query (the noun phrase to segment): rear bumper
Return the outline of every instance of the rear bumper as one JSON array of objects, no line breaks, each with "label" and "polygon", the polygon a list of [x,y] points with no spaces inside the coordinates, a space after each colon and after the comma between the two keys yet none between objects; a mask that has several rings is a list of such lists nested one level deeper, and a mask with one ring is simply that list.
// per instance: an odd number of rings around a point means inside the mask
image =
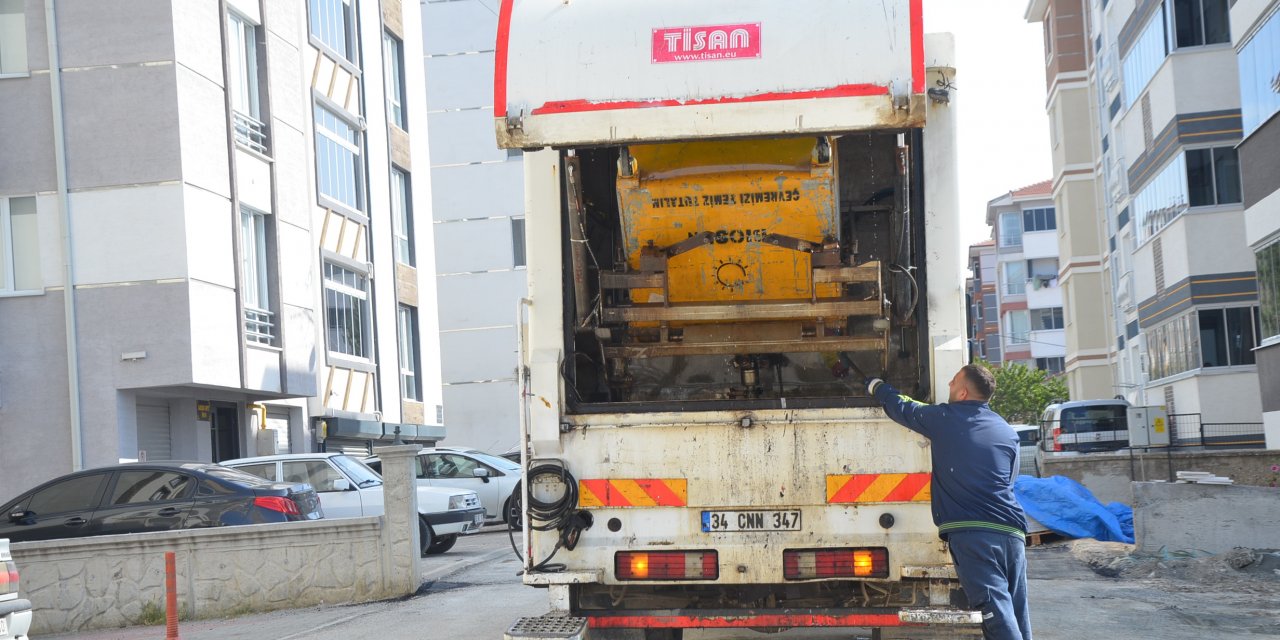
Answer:
[{"label": "rear bumper", "polygon": [[472,508],[474,509],[457,510],[422,515],[431,526],[433,531],[438,535],[470,534],[480,530],[484,523],[485,517],[485,511],[483,507]]},{"label": "rear bumper", "polygon": [[854,627],[866,628],[912,626],[977,627],[981,622],[981,612],[946,608],[878,609],[825,609],[774,609],[683,611],[672,612],[656,611],[582,612],[590,628],[749,628]]},{"label": "rear bumper", "polygon": [[30,601],[25,598],[0,602],[0,616],[6,623],[7,633],[0,636],[0,640],[9,640],[15,638],[25,638],[28,634],[32,619],[32,606]]}]

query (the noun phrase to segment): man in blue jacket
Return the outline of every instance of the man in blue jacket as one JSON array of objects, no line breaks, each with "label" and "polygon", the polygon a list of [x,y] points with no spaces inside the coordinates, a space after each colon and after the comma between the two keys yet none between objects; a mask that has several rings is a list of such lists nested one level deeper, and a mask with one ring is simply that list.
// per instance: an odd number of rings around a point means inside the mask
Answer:
[{"label": "man in blue jacket", "polygon": [[949,384],[949,403],[929,405],[913,400],[879,378],[869,378],[865,385],[892,420],[930,439],[933,470],[931,488],[933,518],[942,539],[947,540],[961,585],[972,607],[982,611],[984,639],[991,640],[1032,640],[1028,608],[1025,551],[1026,519],[1011,490],[1019,468],[1019,439],[1007,422],[989,408],[988,401],[995,391],[995,381],[989,370],[973,364],[962,367]]}]

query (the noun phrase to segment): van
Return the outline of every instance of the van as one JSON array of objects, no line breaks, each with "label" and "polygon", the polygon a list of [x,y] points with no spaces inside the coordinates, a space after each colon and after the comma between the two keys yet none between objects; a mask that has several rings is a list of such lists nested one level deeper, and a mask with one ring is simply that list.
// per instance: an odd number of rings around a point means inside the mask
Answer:
[{"label": "van", "polygon": [[1051,404],[1044,410],[1040,425],[1044,453],[1084,453],[1113,451],[1129,447],[1127,414],[1130,404],[1123,400],[1085,400]]},{"label": "van", "polygon": [[1037,445],[1041,441],[1040,426],[1033,424],[1011,424],[1019,439],[1019,475],[1025,475],[1038,476],[1036,455]]}]

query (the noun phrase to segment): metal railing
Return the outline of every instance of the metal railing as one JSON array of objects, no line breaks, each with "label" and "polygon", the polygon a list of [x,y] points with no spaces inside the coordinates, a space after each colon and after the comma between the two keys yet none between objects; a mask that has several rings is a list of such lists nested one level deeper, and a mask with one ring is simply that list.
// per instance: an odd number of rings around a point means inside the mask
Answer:
[{"label": "metal railing", "polygon": [[237,111],[233,111],[233,118],[236,142],[260,154],[268,155],[268,130],[266,124]]},{"label": "metal railing", "polygon": [[275,325],[273,321],[274,314],[269,311],[245,307],[244,312],[245,333],[247,341],[270,346],[275,346],[276,341],[275,332]]},{"label": "metal railing", "polygon": [[[1200,413],[1187,413],[1167,415],[1170,432],[1170,448],[1265,448],[1263,422],[1203,422]],[[1123,418],[1109,419],[1075,421],[1060,434],[1061,450],[1084,452],[1114,451],[1129,448],[1127,425]],[[1040,448],[1047,453],[1055,451],[1054,431],[1061,424],[1057,421],[1041,421],[1041,433]]]}]

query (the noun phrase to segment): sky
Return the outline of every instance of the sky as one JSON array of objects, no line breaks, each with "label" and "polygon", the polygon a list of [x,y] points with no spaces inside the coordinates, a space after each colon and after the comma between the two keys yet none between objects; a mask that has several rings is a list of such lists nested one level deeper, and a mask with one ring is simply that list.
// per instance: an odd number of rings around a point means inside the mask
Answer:
[{"label": "sky", "polygon": [[958,126],[961,238],[965,246],[990,238],[990,229],[985,225],[986,202],[1017,188],[1053,178],[1046,111],[1045,72],[1042,23],[1029,23],[1023,18],[1028,0],[924,0],[925,32],[952,32],[956,40],[955,104],[957,108]]}]

